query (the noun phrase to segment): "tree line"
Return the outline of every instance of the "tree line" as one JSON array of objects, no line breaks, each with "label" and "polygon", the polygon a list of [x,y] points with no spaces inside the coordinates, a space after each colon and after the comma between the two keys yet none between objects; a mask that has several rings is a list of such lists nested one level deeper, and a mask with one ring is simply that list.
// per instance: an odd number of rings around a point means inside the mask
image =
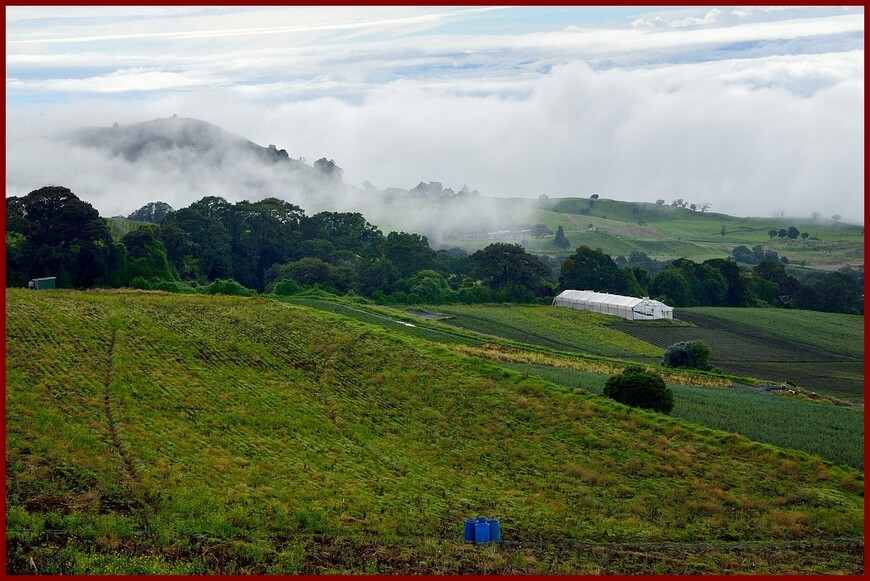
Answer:
[{"label": "tree line", "polygon": [[425,235],[403,232],[384,233],[358,213],[322,212],[309,216],[302,208],[274,197],[255,202],[229,202],[221,197],[207,196],[178,211],[163,203],[151,203],[130,216],[158,221],[133,230],[114,241],[107,223],[92,206],[66,188],[52,185],[6,201],[6,286],[25,286],[32,277],[57,276],[59,288],[127,287],[192,292],[297,294],[312,289],[335,294],[356,293],[384,303],[422,303],[545,302],[562,289],[572,288],[658,298],[672,306],[779,306],[863,313],[863,271],[831,272],[809,286],[788,275],[781,261],[763,260],[750,269],[731,260],[714,259],[698,264],[683,258],[661,265],[641,255],[615,260],[601,250],[582,246],[560,263],[528,253],[519,244],[495,243],[470,254],[459,248],[434,250]]}]

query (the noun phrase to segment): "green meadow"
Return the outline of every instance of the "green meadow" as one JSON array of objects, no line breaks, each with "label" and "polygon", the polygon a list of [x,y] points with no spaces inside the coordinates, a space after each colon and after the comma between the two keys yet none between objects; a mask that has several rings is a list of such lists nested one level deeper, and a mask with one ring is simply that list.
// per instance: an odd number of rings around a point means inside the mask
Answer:
[{"label": "green meadow", "polygon": [[[125,291],[41,292],[7,289],[7,418],[6,543],[7,573],[73,574],[566,573],[636,574],[749,573],[863,573],[863,471],[823,456],[753,441],[726,428],[712,429],[685,418],[630,409],[585,389],[577,390],[461,352],[456,345],[408,335],[377,322],[266,299]],[[464,518],[481,515],[501,519],[503,544],[478,547],[461,543]],[[619,349],[641,349],[627,342]]]}]

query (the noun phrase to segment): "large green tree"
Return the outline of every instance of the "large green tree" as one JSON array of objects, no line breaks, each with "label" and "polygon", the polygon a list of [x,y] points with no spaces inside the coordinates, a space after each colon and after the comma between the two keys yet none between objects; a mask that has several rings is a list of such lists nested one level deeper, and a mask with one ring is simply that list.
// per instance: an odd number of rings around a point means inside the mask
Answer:
[{"label": "large green tree", "polygon": [[32,191],[20,199],[14,198],[7,199],[7,209],[11,210],[12,218],[7,228],[7,236],[10,232],[19,235],[13,239],[14,246],[12,254],[7,251],[7,280],[25,281],[35,277],[58,276],[59,285],[86,288],[92,286],[108,270],[112,241],[109,228],[96,209],[90,204],[81,200],[67,187],[49,186]]},{"label": "large green tree", "polygon": [[348,250],[363,258],[378,258],[381,254],[381,248],[384,238],[382,232],[375,226],[367,222],[361,213],[332,212],[321,212],[302,222],[302,229],[303,238],[308,239],[318,238],[330,241],[337,249]]},{"label": "large green tree", "polygon": [[436,253],[430,246],[427,237],[415,233],[397,232],[389,232],[383,244],[383,255],[392,262],[402,278],[406,278],[419,271],[431,269],[435,261]]},{"label": "large green tree", "polygon": [[182,259],[182,263],[195,263],[196,271],[194,278],[198,278],[203,282],[220,278],[231,278],[233,273],[232,266],[233,260],[230,234],[219,217],[225,217],[224,208],[197,203],[187,208],[183,208],[167,215],[162,222],[162,226],[175,226],[188,234],[191,244],[190,249],[191,253]]},{"label": "large green tree", "polygon": [[722,305],[724,306],[742,307],[751,305],[752,297],[747,282],[750,275],[739,266],[735,261],[725,259],[718,258],[705,260],[703,264],[715,269],[721,274],[726,284],[726,290]]},{"label": "large green tree", "polygon": [[625,294],[630,292],[629,284],[627,276],[611,257],[603,252],[600,248],[594,250],[585,245],[577,248],[575,252],[563,261],[559,278],[559,284],[562,289],[589,290],[618,294]]},{"label": "large green tree", "polygon": [[481,250],[477,251],[470,257],[477,266],[477,273],[489,287],[497,291],[508,285],[521,286],[529,289],[542,297],[552,291],[551,280],[551,270],[536,256],[528,253],[518,244],[494,243]]},{"label": "large green tree", "polygon": [[143,227],[128,233],[122,238],[121,242],[127,250],[127,275],[129,280],[139,277],[149,280],[175,281],[180,279],[178,273],[169,260],[163,243],[156,237],[154,228],[148,227]]}]

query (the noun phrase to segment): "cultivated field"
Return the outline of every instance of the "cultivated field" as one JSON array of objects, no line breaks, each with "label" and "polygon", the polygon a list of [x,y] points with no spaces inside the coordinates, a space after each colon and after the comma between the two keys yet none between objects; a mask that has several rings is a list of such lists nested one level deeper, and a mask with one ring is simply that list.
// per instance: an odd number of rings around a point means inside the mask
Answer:
[{"label": "cultivated field", "polygon": [[575,310],[536,306],[510,305],[440,305],[432,308],[440,313],[452,315],[442,321],[446,324],[488,335],[560,350],[642,361],[659,361],[664,353],[663,349],[610,328],[611,317],[594,313],[582,313]]},{"label": "cultivated field", "polygon": [[[326,301],[296,300],[326,310],[337,312],[431,341],[473,347],[463,350],[570,388],[579,386],[592,393],[600,394],[608,377],[624,368],[627,361],[658,365],[662,357],[639,356],[637,351],[625,351],[625,342],[615,329],[639,329],[641,333],[665,333],[669,329],[698,330],[682,322],[628,323],[616,318],[581,311],[544,307],[496,305],[440,305],[427,308],[445,318],[432,321],[407,315],[421,311],[365,307]],[[827,402],[813,402],[764,391],[762,380],[752,387],[726,377],[659,369],[676,393],[676,407],[671,414],[707,427],[740,434],[756,441],[797,449],[862,469],[864,465],[864,418],[862,406],[834,406]],[[754,309],[772,320],[778,320],[779,334],[791,336],[792,331],[814,323],[824,337],[821,344],[829,344],[832,336],[855,337],[860,317],[779,309]],[[567,341],[575,336],[585,346],[598,352],[620,349],[634,355],[621,358],[592,357]],[[732,332],[776,342],[782,339],[758,334],[751,328],[730,326]],[[750,361],[739,379],[750,381],[757,371],[767,368]],[[785,341],[793,352],[805,353],[806,346]],[[815,370],[815,364],[804,363],[790,368]],[[410,328],[399,318],[416,320]],[[863,372],[859,371],[858,380],[863,387]],[[765,343],[761,352],[772,347]],[[721,309],[702,309],[713,313]],[[861,401],[861,395],[850,399]]]},{"label": "cultivated field", "polygon": [[864,315],[857,315],[777,308],[753,309],[721,307],[696,307],[694,308],[680,309],[680,313],[697,314],[724,320],[783,339],[859,359],[864,358]]},{"label": "cultivated field", "polygon": [[[670,415],[710,428],[738,434],[756,441],[799,450],[864,470],[864,408],[826,405],[784,397],[747,388],[726,389],[668,383],[674,394],[675,406]],[[602,394],[608,375],[541,365],[501,363],[507,367],[532,374],[570,389],[578,387],[593,394]]]},{"label": "cultivated field", "polygon": [[[694,327],[647,327],[640,325],[627,325],[616,327],[626,333],[663,348],[679,341],[704,340],[712,349],[711,364],[729,374],[758,378],[778,384],[789,382],[822,394],[830,395],[854,402],[863,402],[864,396],[863,356],[857,357],[843,353],[855,353],[857,345],[854,341],[837,342],[836,335],[827,333],[828,328],[841,326],[818,324],[816,333],[792,333],[791,329],[802,325],[789,324],[789,311],[777,310],[764,318],[767,309],[746,309],[745,318],[750,319],[757,310],[759,317],[750,325],[736,321],[731,314],[731,320],[712,315],[717,309],[691,310],[678,309],[675,318],[692,323]],[[847,336],[854,338],[859,329],[863,332],[863,317],[856,316],[849,320]],[[845,315],[814,313],[812,318],[822,321],[830,315],[831,319],[840,322]],[[837,352],[785,337],[800,337],[805,341],[816,341],[819,345],[837,348]],[[794,311],[796,320],[801,323],[807,322],[801,315],[805,311]]]},{"label": "cultivated field", "polygon": [[[552,383],[456,352],[473,346],[425,341],[343,316],[261,299],[175,295],[141,292],[7,291],[7,440],[6,535],[7,573],[395,573],[863,573],[863,472],[799,452],[782,450],[675,418],[634,410],[590,393],[569,393]],[[463,518],[483,515],[501,519],[503,543],[493,548],[462,545]]]}]

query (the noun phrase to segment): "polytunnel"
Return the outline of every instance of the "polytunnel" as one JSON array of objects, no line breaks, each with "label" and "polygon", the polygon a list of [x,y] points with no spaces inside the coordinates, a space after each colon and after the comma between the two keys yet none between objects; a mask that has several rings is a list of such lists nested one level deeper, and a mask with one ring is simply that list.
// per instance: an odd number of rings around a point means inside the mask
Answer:
[{"label": "polytunnel", "polygon": [[555,306],[571,308],[622,317],[628,320],[648,320],[673,319],[673,308],[659,301],[645,297],[641,298],[610,294],[587,290],[565,290],[554,298],[553,305]]}]

